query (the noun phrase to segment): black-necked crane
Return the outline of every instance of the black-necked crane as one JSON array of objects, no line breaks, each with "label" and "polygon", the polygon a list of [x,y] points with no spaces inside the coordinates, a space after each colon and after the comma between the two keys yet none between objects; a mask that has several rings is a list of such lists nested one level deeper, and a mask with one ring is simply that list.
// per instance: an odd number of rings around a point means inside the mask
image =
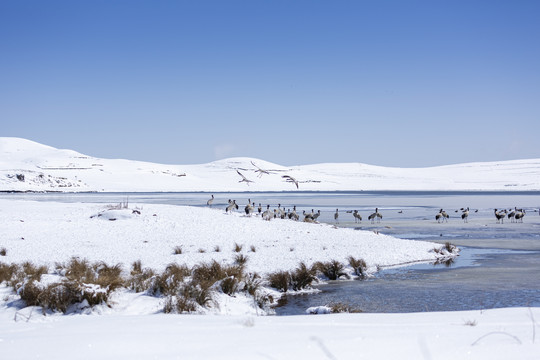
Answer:
[{"label": "black-necked crane", "polygon": [[305,209],[303,212],[304,220],[302,221],[307,222],[311,222],[315,221],[313,219],[313,211],[310,213],[306,213]]},{"label": "black-necked crane", "polygon": [[290,182],[294,184],[297,188],[298,190],[299,186],[298,181],[294,178],[288,175],[284,175],[281,177],[287,179],[284,181],[289,182]]},{"label": "black-necked crane", "polygon": [[462,214],[461,217],[464,221],[466,223],[468,223],[469,209],[469,207],[466,207],[468,208],[464,209]]},{"label": "black-necked crane", "polygon": [[373,223],[374,223],[376,219],[379,223],[382,218],[382,214],[379,213],[378,208],[376,208],[374,214],[373,212],[370,216],[369,214],[368,220],[370,220],[372,224]]},{"label": "black-necked crane", "polygon": [[449,215],[445,212],[447,211],[442,210],[441,213],[441,214],[443,218],[443,222],[444,221],[448,222]]},{"label": "black-necked crane", "polygon": [[338,223],[339,223],[339,211],[337,208],[336,211],[334,215],[335,222]]},{"label": "black-necked crane", "polygon": [[234,209],[238,209],[238,205],[236,204],[236,200],[229,200],[229,204],[226,208],[226,212],[228,213],[233,211]]},{"label": "black-necked crane", "polygon": [[506,216],[506,210],[504,210],[498,211],[498,209],[494,209],[494,214],[497,220],[497,223],[503,223],[504,219]]},{"label": "black-necked crane", "polygon": [[263,174],[269,174],[271,173],[267,170],[262,169],[258,166],[252,161],[251,160],[251,164],[257,168],[258,169],[254,171],[259,174],[257,176],[257,177],[261,178]]},{"label": "black-necked crane", "polygon": [[293,211],[289,213],[289,219],[291,219],[297,221],[299,220],[299,216],[296,211],[296,206],[293,206]]},{"label": "black-necked crane", "polygon": [[439,214],[438,212],[435,216],[435,218],[439,224],[441,221],[442,219],[443,221],[443,214],[442,216],[443,209],[441,208],[439,212]]},{"label": "black-necked crane", "polygon": [[518,209],[520,210],[516,210],[515,216],[515,220],[516,222],[520,222],[522,223],[526,212],[525,211],[524,209]]},{"label": "black-necked crane", "polygon": [[238,175],[240,175],[242,179],[237,182],[246,182],[247,186],[248,184],[248,187],[250,182],[255,182],[253,181],[248,179],[241,173],[237,170]]},{"label": "black-necked crane", "polygon": [[511,221],[512,223],[515,222],[515,216],[516,212],[514,208],[514,210],[510,209],[510,211],[507,216],[508,216],[508,217]]},{"label": "black-necked crane", "polygon": [[321,211],[319,209],[317,213],[313,213],[313,215],[312,216],[314,221],[317,221],[318,217],[321,215]]},{"label": "black-necked crane", "polygon": [[273,212],[270,211],[270,205],[267,205],[267,209],[262,213],[262,218],[265,220],[270,221],[274,216]]},{"label": "black-necked crane", "polygon": [[358,212],[359,211],[355,210],[353,212],[353,216],[355,220],[355,223],[360,222],[362,221],[362,217],[361,216]]},{"label": "black-necked crane", "polygon": [[261,203],[259,203],[258,208],[258,213],[261,214],[262,210]]},{"label": "black-necked crane", "polygon": [[254,202],[252,206],[248,200],[248,204],[246,206],[244,210],[245,210],[246,215],[251,216],[251,214],[253,211],[255,203]]},{"label": "black-necked crane", "polygon": [[210,199],[207,201],[207,205],[210,206],[213,204],[214,200],[214,195],[212,194]]},{"label": "black-necked crane", "polygon": [[281,208],[281,204],[278,204],[277,213],[277,217],[282,218],[280,219],[284,219],[285,217],[285,210]]}]

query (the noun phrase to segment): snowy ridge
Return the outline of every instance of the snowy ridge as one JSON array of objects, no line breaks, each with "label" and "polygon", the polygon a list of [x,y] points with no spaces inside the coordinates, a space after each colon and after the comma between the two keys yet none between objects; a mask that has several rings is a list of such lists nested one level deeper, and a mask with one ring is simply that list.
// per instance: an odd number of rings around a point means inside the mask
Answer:
[{"label": "snowy ridge", "polygon": [[425,168],[397,168],[374,166],[361,163],[329,163],[286,167],[258,159],[241,157],[225,159],[201,165],[168,165],[137,161],[116,159],[102,159],[84,155],[72,150],[60,150],[25,139],[0,137],[0,191],[59,191],[78,192],[85,191],[108,192],[145,192],[292,191],[353,191],[372,190],[449,191],[540,191],[540,159],[469,163]]}]

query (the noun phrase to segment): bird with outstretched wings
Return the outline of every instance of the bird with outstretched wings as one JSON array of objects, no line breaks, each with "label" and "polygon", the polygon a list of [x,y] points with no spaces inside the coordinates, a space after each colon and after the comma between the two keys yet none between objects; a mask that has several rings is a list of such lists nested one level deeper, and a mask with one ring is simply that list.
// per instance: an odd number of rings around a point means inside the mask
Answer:
[{"label": "bird with outstretched wings", "polygon": [[261,177],[265,174],[270,174],[270,171],[262,169],[258,166],[252,161],[251,160],[251,164],[258,169],[254,171],[259,174],[256,176]]},{"label": "bird with outstretched wings", "polygon": [[236,170],[238,174],[242,177],[242,180],[239,180],[239,182],[246,182],[249,187],[249,185],[250,182],[254,182],[253,181],[246,178],[240,171]]},{"label": "bird with outstretched wings", "polygon": [[284,175],[281,177],[286,179],[286,182],[290,182],[295,184],[298,190],[299,187],[298,182],[295,178],[294,178],[288,175]]}]

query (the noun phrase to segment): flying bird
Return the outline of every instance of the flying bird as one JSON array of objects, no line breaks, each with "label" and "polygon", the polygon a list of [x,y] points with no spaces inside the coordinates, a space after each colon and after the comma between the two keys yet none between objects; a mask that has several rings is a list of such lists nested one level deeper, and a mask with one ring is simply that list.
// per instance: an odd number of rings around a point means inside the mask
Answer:
[{"label": "flying bird", "polygon": [[291,182],[295,184],[298,190],[299,187],[298,182],[295,178],[294,178],[288,175],[283,175],[282,178],[285,178],[287,182]]},{"label": "flying bird", "polygon": [[255,170],[256,173],[260,173],[257,175],[259,178],[263,176],[262,175],[266,174],[270,174],[271,173],[267,170],[262,169],[256,165],[252,160],[251,163],[255,168],[256,166],[257,170]]},{"label": "flying bird", "polygon": [[249,183],[254,181],[248,179],[241,173],[237,170],[236,170],[238,174],[242,177],[242,180],[239,180],[239,182],[246,182],[249,187]]}]

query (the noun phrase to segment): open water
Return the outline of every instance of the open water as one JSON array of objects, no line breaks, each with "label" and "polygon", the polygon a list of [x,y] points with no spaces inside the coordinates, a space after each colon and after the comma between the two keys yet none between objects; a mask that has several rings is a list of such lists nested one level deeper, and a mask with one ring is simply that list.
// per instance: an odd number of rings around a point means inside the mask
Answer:
[{"label": "open water", "polygon": [[[296,205],[298,211],[321,210],[320,221],[361,230],[375,231],[402,238],[443,243],[448,241],[462,248],[461,254],[450,264],[422,264],[383,270],[367,280],[340,280],[317,285],[318,293],[306,295],[289,295],[276,311],[278,315],[304,314],[308,307],[341,303],[365,312],[409,312],[471,310],[503,307],[540,306],[540,192],[285,192],[265,193],[214,193],[216,199],[213,206],[225,208],[229,199],[235,199],[239,205],[245,205],[249,199],[257,204],[291,208]],[[2,198],[68,202],[99,202],[112,204],[127,200],[134,203],[154,203],[180,205],[205,206],[210,193],[93,193],[71,194],[55,193],[33,194],[0,194]],[[513,223],[507,220],[502,224],[495,222],[494,209],[511,209],[515,207],[526,209],[526,214],[523,223]],[[372,224],[366,219],[377,206],[384,217],[380,223]],[[449,223],[437,223],[434,216],[443,207],[450,215]],[[468,223],[461,219],[461,208],[470,207]],[[351,213],[357,209],[363,218],[362,223],[355,223]],[[336,209],[340,209],[338,221],[333,220]]]}]

